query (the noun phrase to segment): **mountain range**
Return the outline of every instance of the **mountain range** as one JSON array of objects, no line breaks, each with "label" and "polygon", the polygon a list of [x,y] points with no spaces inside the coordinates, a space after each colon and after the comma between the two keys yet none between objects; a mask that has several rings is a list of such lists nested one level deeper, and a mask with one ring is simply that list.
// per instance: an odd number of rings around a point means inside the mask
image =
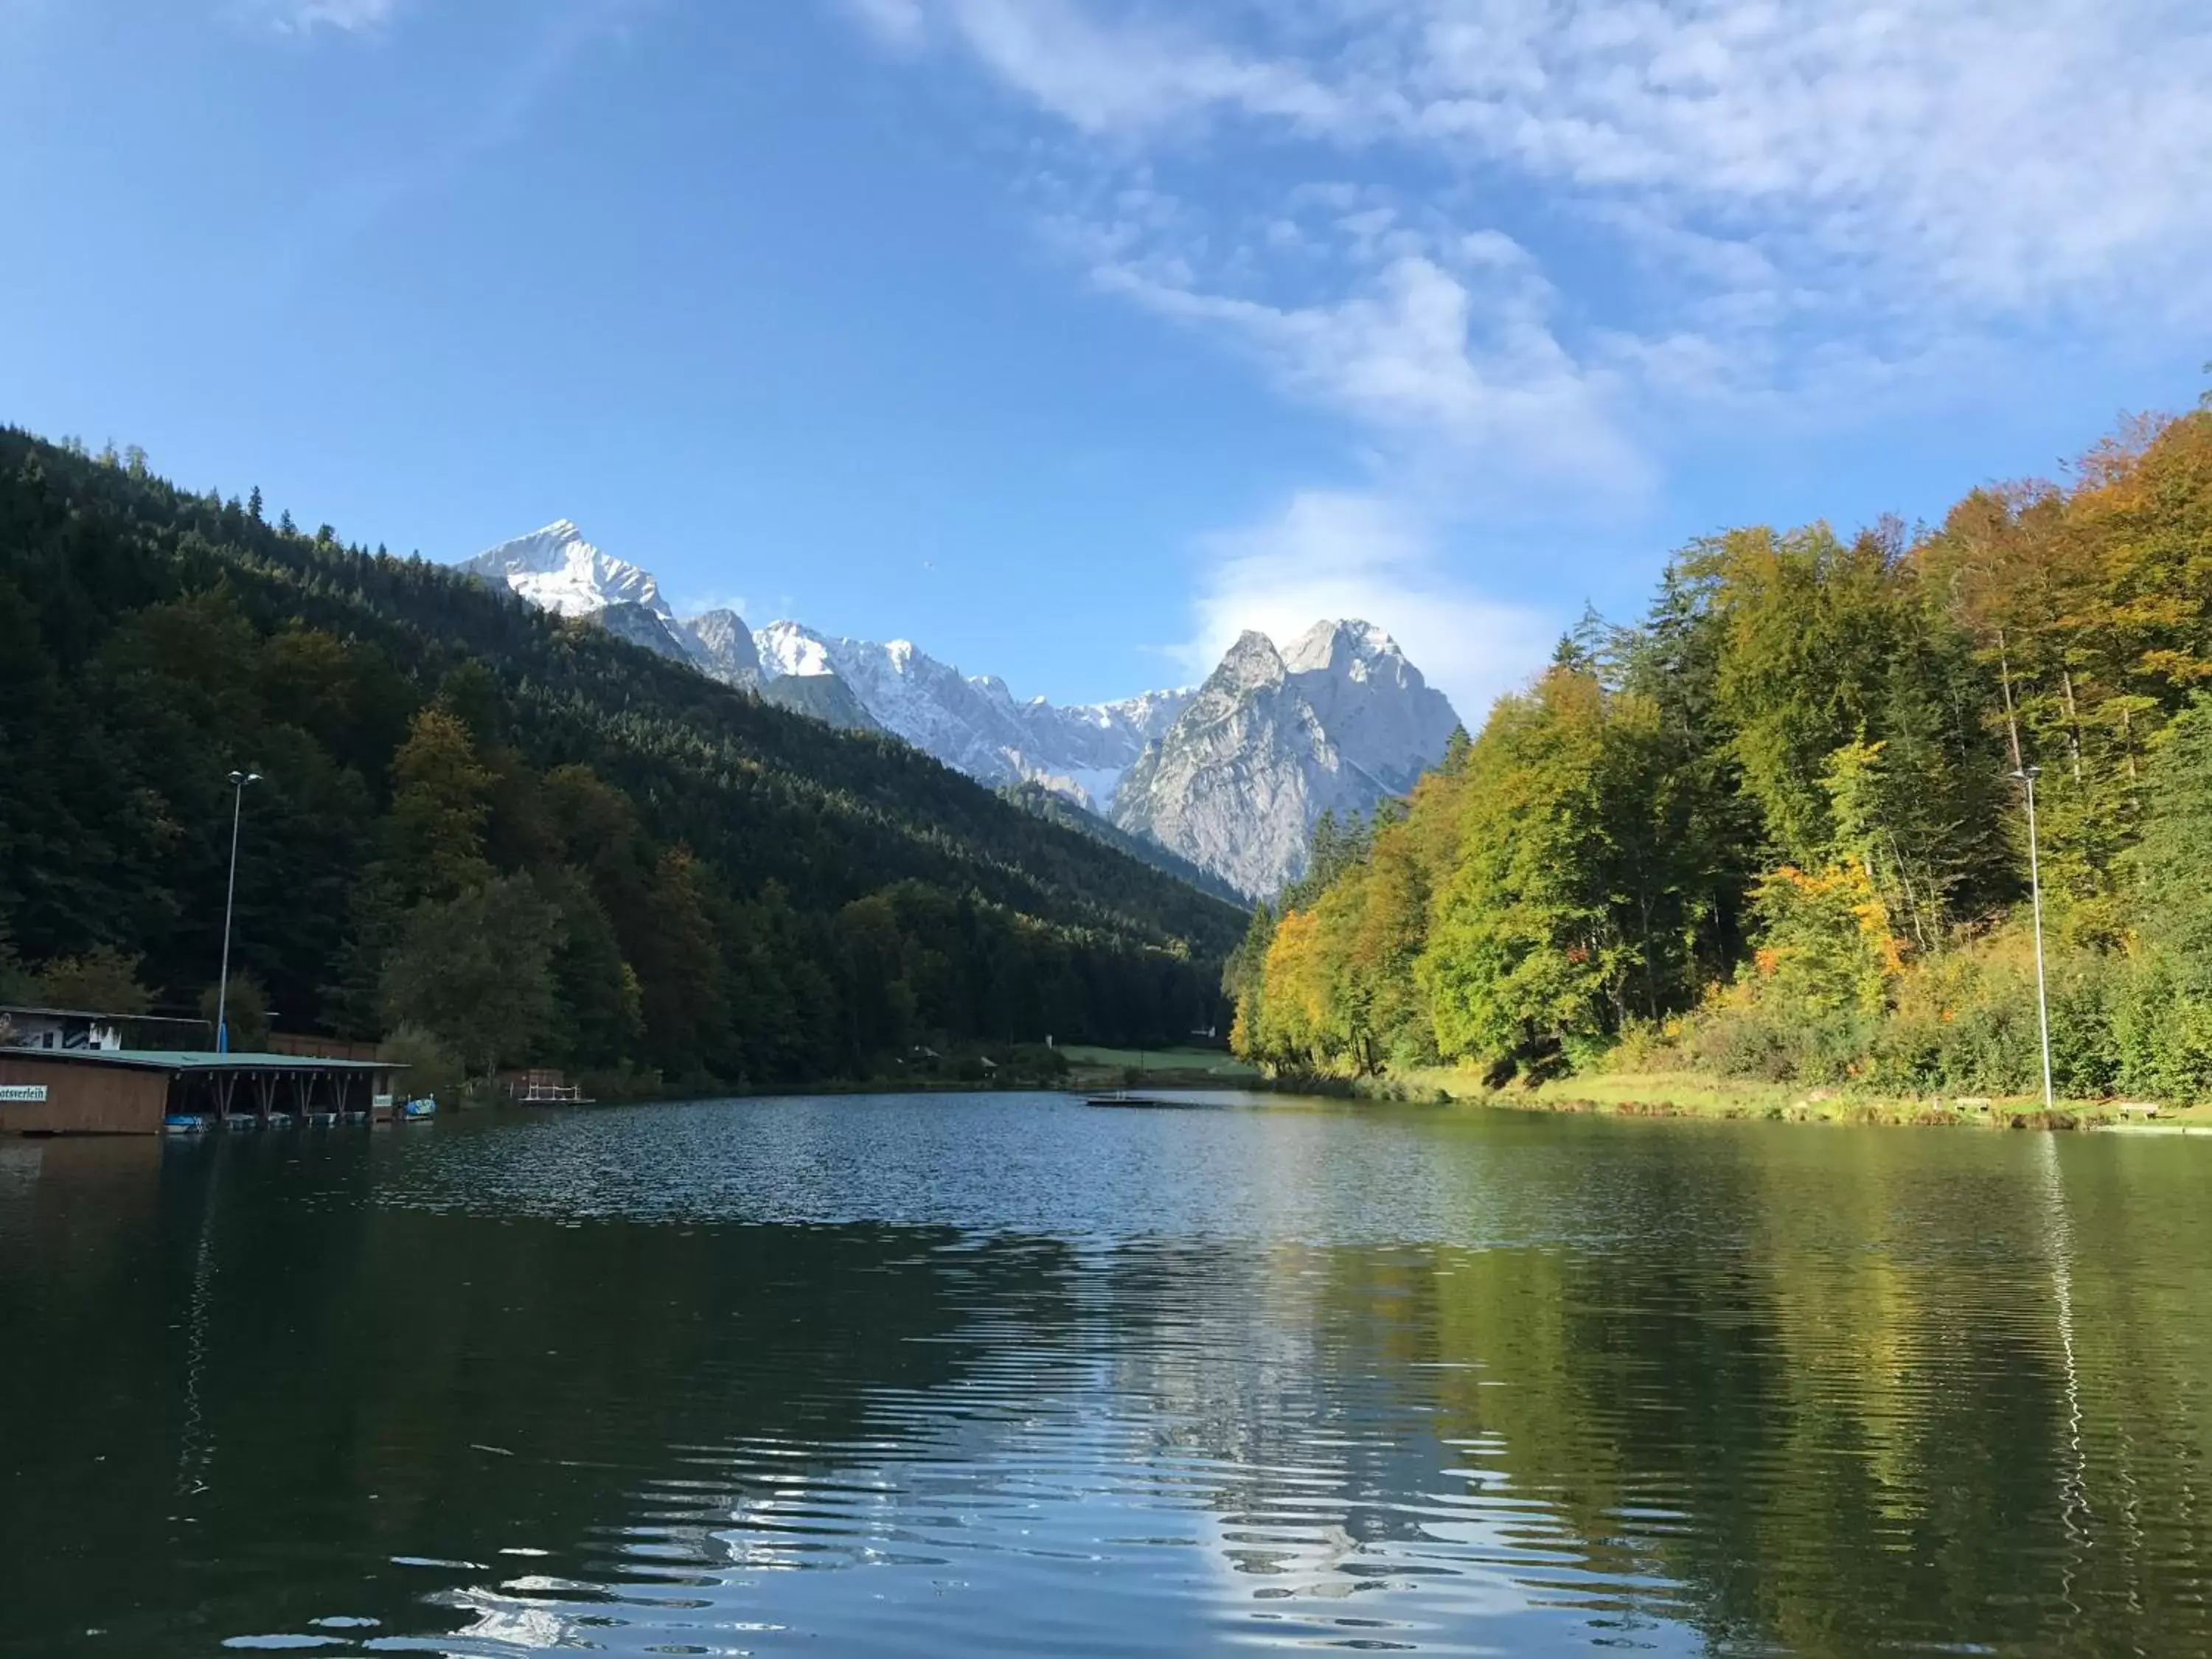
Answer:
[{"label": "mountain range", "polygon": [[1259,633],[1244,634],[1200,689],[1152,691],[1118,702],[1078,706],[1018,699],[998,677],[966,675],[902,640],[882,643],[823,634],[787,619],[756,630],[727,609],[678,617],[648,571],[603,552],[564,520],[464,562],[462,570],[561,616],[590,619],[612,634],[774,702],[849,728],[883,730],[992,787],[1038,786],[1209,872],[1249,897],[1267,898],[1303,871],[1311,827],[1323,811],[1363,815],[1440,760],[1458,718],[1383,630],[1361,621],[1322,621],[1284,651]]}]

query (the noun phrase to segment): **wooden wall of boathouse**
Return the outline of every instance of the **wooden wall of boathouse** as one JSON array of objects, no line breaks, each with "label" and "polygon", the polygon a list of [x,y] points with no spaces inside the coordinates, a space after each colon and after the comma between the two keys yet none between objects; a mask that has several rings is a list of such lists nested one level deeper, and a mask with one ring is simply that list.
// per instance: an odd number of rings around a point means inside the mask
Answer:
[{"label": "wooden wall of boathouse", "polygon": [[[170,1082],[167,1072],[74,1062],[54,1052],[0,1048],[0,1133],[158,1134],[162,1128]],[[45,1089],[45,1100],[12,1100],[5,1097],[10,1090]]]},{"label": "wooden wall of boathouse", "polygon": [[216,1127],[242,1116],[283,1121],[369,1119],[375,1102],[392,1092],[395,1067],[383,1063],[264,1054],[222,1055],[192,1052],[70,1051],[0,1048],[0,1134],[160,1134],[172,1114],[197,1117]]}]

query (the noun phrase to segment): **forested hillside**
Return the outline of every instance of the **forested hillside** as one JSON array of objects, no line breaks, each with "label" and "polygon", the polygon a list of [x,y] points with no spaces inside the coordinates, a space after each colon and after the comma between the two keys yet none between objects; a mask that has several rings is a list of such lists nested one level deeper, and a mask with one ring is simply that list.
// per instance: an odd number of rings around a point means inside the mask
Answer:
[{"label": "forested hillside", "polygon": [[1371,1073],[1451,1060],[1486,1066],[1495,1081],[1589,1066],[1680,1066],[1812,1083],[1860,1082],[1901,1093],[2027,1091],[2040,1086],[2022,767],[2040,767],[2036,798],[2051,976],[2054,1067],[2062,1093],[2212,1094],[2212,410],[2132,428],[2087,457],[2069,483],[1975,490],[1929,531],[1741,528],[1689,547],[1668,565],[1650,615],[1629,628],[1586,620],[1533,686],[1498,703],[1480,735],[1373,824],[1330,830],[1308,881],[1256,921],[1230,967],[1240,1052],[1286,1067]]},{"label": "forested hillside", "polygon": [[1038,782],[1026,781],[1000,787],[999,793],[1005,799],[1030,813],[1096,840],[1234,906],[1241,913],[1250,908],[1241,895],[1226,881],[1153,841],[1123,830]]},{"label": "forested hillside", "polygon": [[891,738],[844,733],[720,686],[587,626],[563,623],[438,567],[264,521],[261,501],[191,496],[152,477],[139,454],[99,457],[0,430],[0,992],[191,1012],[213,1001],[235,767],[264,775],[245,795],[233,972],[249,1024],[264,1000],[280,1026],[363,1036],[431,1033],[479,1070],[530,1061],[738,1082],[866,1073],[916,1044],[1040,1040],[1159,1043],[1218,1019],[1218,960],[1244,926],[1238,911],[1085,836],[1039,819]]}]

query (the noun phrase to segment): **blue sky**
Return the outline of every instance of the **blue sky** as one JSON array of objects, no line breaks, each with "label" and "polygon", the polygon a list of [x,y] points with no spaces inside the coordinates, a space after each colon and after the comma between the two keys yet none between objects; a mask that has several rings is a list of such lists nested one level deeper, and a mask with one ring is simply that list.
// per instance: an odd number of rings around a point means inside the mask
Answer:
[{"label": "blue sky", "polygon": [[1547,0],[0,0],[0,421],[143,447],[180,483],[267,497],[355,538],[454,559],[561,516],[659,575],[672,597],[923,647],[1055,700],[1103,698],[1194,677],[1240,626],[1289,635],[1322,614],[1362,614],[1391,629],[1469,715],[1540,660],[1584,601],[1633,614],[1672,546],[1730,523],[1931,515],[1975,482],[2054,471],[2130,410],[2187,407],[2211,356],[2212,15],[2192,0],[1661,0],[1565,7]]}]

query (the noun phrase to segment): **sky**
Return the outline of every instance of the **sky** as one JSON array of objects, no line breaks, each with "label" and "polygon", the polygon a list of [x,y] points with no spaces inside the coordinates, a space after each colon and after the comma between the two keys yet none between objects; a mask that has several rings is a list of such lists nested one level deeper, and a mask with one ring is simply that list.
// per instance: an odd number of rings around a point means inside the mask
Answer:
[{"label": "sky", "polygon": [[1632,618],[1674,548],[1735,524],[1927,520],[1976,483],[2060,471],[2126,413],[2192,405],[2212,359],[2212,9],[2197,0],[0,0],[0,422],[144,448],[180,484],[246,493],[362,543],[453,561],[564,516],[608,551],[656,571],[672,601],[921,647],[1060,702],[1194,681],[1243,627],[1288,640],[1324,615],[1381,623],[1470,718],[1538,665],[1585,605]]}]

